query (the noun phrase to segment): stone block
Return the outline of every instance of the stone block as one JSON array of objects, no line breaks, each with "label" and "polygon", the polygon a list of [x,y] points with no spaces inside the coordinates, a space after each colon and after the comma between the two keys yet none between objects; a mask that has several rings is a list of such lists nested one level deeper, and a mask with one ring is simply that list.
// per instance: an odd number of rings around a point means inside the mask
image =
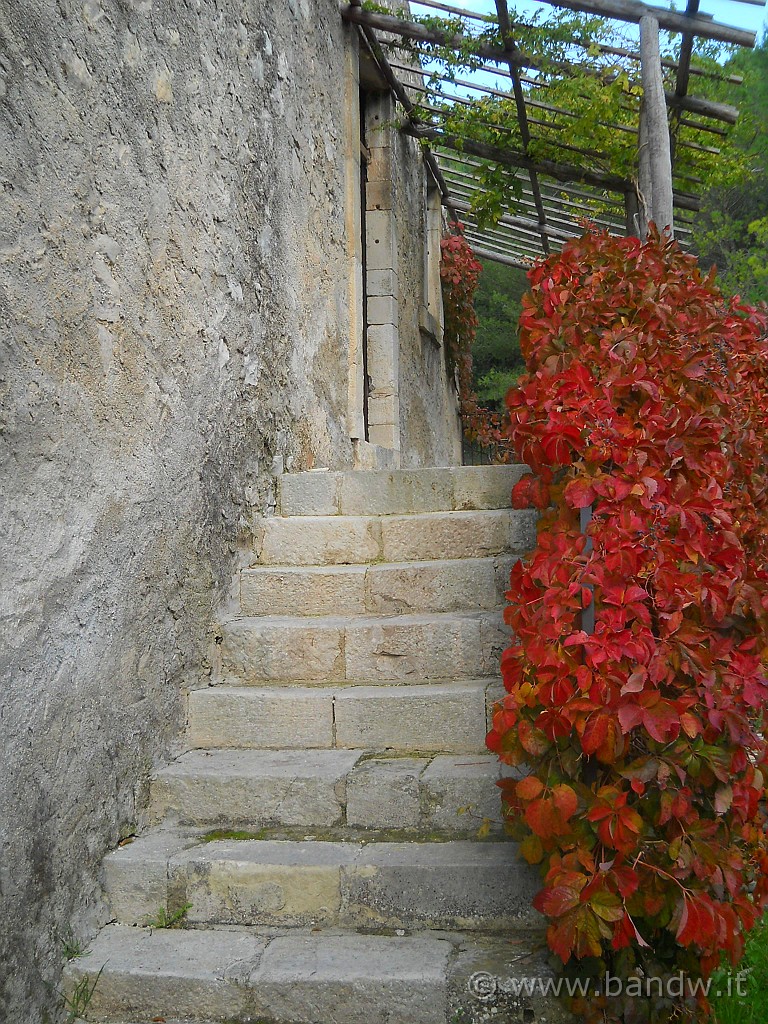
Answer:
[{"label": "stone block", "polygon": [[372,181],[369,180],[366,184],[366,204],[368,210],[391,210],[393,206],[392,185],[391,181],[379,179]]},{"label": "stone block", "polygon": [[511,490],[523,474],[529,471],[524,465],[508,465],[510,466],[456,467],[451,470],[454,488],[454,508],[458,510],[467,509],[511,509]]},{"label": "stone block", "polygon": [[483,751],[486,732],[485,703],[485,689],[482,683],[397,686],[355,686],[337,690],[335,702],[336,728],[336,744],[339,748],[414,751]]},{"label": "stone block", "polygon": [[437,755],[421,775],[422,801],[426,824],[430,827],[443,830],[476,833],[485,819],[489,819],[500,829],[501,823],[501,794],[496,782],[500,775],[499,764],[495,756],[487,755],[483,758],[452,755]]},{"label": "stone block", "polygon": [[157,917],[160,910],[167,910],[168,892],[167,866],[169,858],[195,841],[174,830],[163,829],[148,833],[119,848],[105,857],[102,864],[104,890],[111,913],[115,920],[128,925],[142,925]]},{"label": "stone block", "polygon": [[508,937],[468,936],[452,960],[449,970],[449,991],[450,1009],[448,1019],[465,1024],[487,1024],[492,1021],[504,1024],[578,1024],[578,1019],[566,1011],[563,1005],[552,993],[550,986],[556,976],[549,965],[544,943],[533,940],[510,942]]},{"label": "stone block", "polygon": [[369,297],[378,296],[395,296],[399,294],[399,275],[394,269],[374,270],[369,267],[366,276],[366,292]]},{"label": "stone block", "polygon": [[266,825],[332,826],[343,818],[346,779],[359,759],[359,752],[328,750],[275,751],[239,750],[217,750],[213,751],[192,751],[159,772],[151,786],[150,818],[153,822],[166,818],[187,825],[257,828]]},{"label": "stone block", "polygon": [[378,325],[397,324],[399,315],[397,302],[394,296],[372,296],[368,298],[367,311],[367,320],[369,325]]},{"label": "stone block", "polygon": [[[368,325],[368,362],[367,366],[372,388],[377,391],[388,390],[393,398],[396,394],[399,386],[399,331],[397,325],[390,323]],[[369,485],[375,477],[377,484],[381,471],[358,471],[359,475],[365,476]],[[358,473],[349,473],[342,477],[341,487],[348,490],[350,478],[354,478]],[[342,507],[340,502],[340,507],[345,514],[355,514]],[[376,514],[376,510],[369,508],[364,511]]]},{"label": "stone block", "polygon": [[335,515],[338,511],[338,491],[341,473],[324,470],[315,470],[294,474],[284,474],[279,477],[279,505],[282,516],[323,515]]},{"label": "stone block", "polygon": [[379,471],[372,473],[345,473],[342,478],[340,509],[344,515],[390,515],[448,509],[452,508],[453,488],[450,470],[442,468],[424,468],[419,470]]},{"label": "stone block", "polygon": [[354,862],[360,847],[353,843],[248,840],[236,842],[211,842],[173,858],[170,864],[171,877],[185,901],[191,904],[187,919],[192,923],[274,926],[306,926],[338,923],[341,901],[341,870],[343,865]]},{"label": "stone block", "polygon": [[394,451],[399,452],[399,445],[400,435],[399,426],[395,421],[396,418],[393,411],[391,423],[387,413],[381,414],[385,417],[385,421],[381,423],[369,423],[369,436],[372,442],[380,446],[385,447],[389,446]]},{"label": "stone block", "polygon": [[319,688],[292,687],[265,689],[220,686],[193,691],[189,698],[189,720],[188,741],[191,748],[244,748],[255,749],[278,748],[298,749],[329,748],[333,746],[333,691]]},{"label": "stone block", "polygon": [[369,568],[365,580],[367,611],[385,614],[426,613],[498,608],[502,600],[497,577],[497,569],[492,559],[454,559],[399,563],[385,563]]},{"label": "stone block", "polygon": [[540,887],[539,873],[520,861],[512,844],[505,842],[477,842],[456,840],[442,843],[369,843],[355,863],[342,869],[342,898],[347,919],[363,924],[405,928],[414,927],[499,931],[523,925],[539,925],[541,920],[529,903]]},{"label": "stone block", "polygon": [[304,619],[300,617],[235,619],[224,626],[221,650],[222,670],[225,676],[251,683],[274,680],[300,682],[336,681],[344,678],[343,621],[334,619]]},{"label": "stone block", "polygon": [[416,828],[420,822],[420,775],[429,763],[429,759],[405,758],[374,758],[361,761],[350,774],[347,784],[347,824],[373,828]]},{"label": "stone block", "polygon": [[399,561],[485,557],[509,550],[511,524],[517,513],[495,510],[482,510],[465,512],[436,512],[413,515],[392,515],[381,519],[382,553],[385,561]]},{"label": "stone block", "polygon": [[[448,613],[420,616],[416,615],[350,620],[344,631],[346,679],[357,683],[440,680],[478,677],[489,674],[498,675],[498,664],[482,646],[481,628],[489,629],[479,616]],[[486,643],[490,643],[496,635],[489,633]]]},{"label": "stone block", "polygon": [[267,565],[307,565],[358,564],[376,560],[380,555],[381,525],[377,519],[368,517],[334,517],[306,516],[291,518],[271,518],[262,520],[257,532],[256,543],[256,563]]},{"label": "stone block", "polygon": [[366,606],[366,566],[354,566],[255,568],[242,570],[240,576],[240,601],[242,614],[249,616],[280,616],[303,615],[309,616],[356,615],[364,613]]},{"label": "stone block", "polygon": [[151,1019],[159,1016],[216,1021],[245,1019],[251,1008],[251,999],[246,986],[267,945],[266,940],[251,934],[219,931],[148,930],[112,925],[102,931],[92,945],[89,956],[71,961],[65,969],[65,991],[70,995],[77,984],[86,976],[92,984],[103,967],[87,1011],[91,1020],[119,1020],[122,1014],[126,1020]]}]

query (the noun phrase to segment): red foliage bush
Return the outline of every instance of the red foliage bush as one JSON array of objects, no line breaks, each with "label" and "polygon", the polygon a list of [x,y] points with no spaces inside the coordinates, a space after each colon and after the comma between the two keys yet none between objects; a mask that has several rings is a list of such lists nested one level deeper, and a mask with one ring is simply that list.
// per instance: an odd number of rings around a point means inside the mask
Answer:
[{"label": "red foliage bush", "polygon": [[[549,920],[548,943],[570,971],[665,978],[684,970],[688,979],[707,978],[725,953],[734,963],[742,953],[744,937],[768,903],[768,847],[764,826],[768,641],[768,401],[766,317],[725,298],[674,243],[653,237],[645,244],[591,231],[533,270],[521,320],[521,344],[529,372],[507,399],[513,447],[538,476],[527,476],[514,488],[513,505],[544,508],[533,556],[513,568],[505,617],[517,636],[501,660],[507,696],[496,707],[488,744],[507,764],[526,765],[526,777],[502,782],[508,825],[529,862],[540,865],[545,883],[534,904]],[[708,1002],[702,997],[672,1006],[666,999],[592,999],[574,1006],[585,1020],[624,1022],[708,1017]],[[590,635],[581,629],[582,610],[594,600],[595,625]],[[580,509],[595,503],[585,537],[579,526]]]}]

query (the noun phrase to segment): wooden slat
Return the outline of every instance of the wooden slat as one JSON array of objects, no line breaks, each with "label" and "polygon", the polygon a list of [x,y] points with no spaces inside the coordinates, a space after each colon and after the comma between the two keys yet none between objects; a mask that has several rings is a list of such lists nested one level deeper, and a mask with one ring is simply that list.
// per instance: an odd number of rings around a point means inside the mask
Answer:
[{"label": "wooden slat", "polygon": [[[576,220],[569,219],[567,210],[562,206],[552,206],[545,203],[545,210],[547,214],[547,224],[567,233],[575,232],[580,233],[580,227]],[[575,210],[578,216],[587,217],[593,222],[610,230],[615,230],[621,226],[621,220],[618,216],[611,220],[607,218],[576,204],[566,204]],[[465,202],[470,202],[476,194],[476,190],[468,189],[451,177],[447,178],[452,197],[457,197]],[[512,206],[521,207],[527,212],[534,212],[535,208],[531,199],[522,196],[514,199]],[[565,200],[561,199],[557,202],[564,204]]]},{"label": "wooden slat", "polygon": [[596,171],[570,164],[562,164],[554,161],[542,160],[534,161],[522,154],[468,139],[445,134],[435,129],[424,127],[419,129],[405,126],[404,131],[419,138],[438,141],[439,145],[462,152],[466,152],[503,165],[525,169],[532,167],[538,172],[561,181],[582,181],[589,184],[619,192],[623,195],[629,183],[620,176]]},{"label": "wooden slat", "polygon": [[475,244],[472,248],[473,252],[477,258],[499,263],[505,265],[527,270],[531,268],[533,261],[523,258],[518,258],[494,252],[481,247]]}]

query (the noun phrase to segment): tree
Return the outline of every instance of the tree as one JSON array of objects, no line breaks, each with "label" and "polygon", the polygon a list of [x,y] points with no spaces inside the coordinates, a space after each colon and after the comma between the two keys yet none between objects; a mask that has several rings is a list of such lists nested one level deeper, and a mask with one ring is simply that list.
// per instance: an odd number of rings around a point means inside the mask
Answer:
[{"label": "tree", "polygon": [[521,311],[521,298],[530,288],[525,270],[486,260],[482,262],[483,268],[474,300],[478,323],[476,338],[472,350],[475,389],[482,404],[501,411],[506,393],[524,371],[524,361],[519,349],[518,324]]},{"label": "tree", "polygon": [[730,138],[728,166],[732,169],[725,181],[710,188],[705,196],[694,229],[694,248],[704,266],[713,265],[717,267],[720,287],[728,294],[738,294],[749,303],[768,302],[768,32],[758,47],[751,51],[740,51],[733,56],[726,66],[727,72],[744,76],[744,83],[739,96],[740,118]]}]

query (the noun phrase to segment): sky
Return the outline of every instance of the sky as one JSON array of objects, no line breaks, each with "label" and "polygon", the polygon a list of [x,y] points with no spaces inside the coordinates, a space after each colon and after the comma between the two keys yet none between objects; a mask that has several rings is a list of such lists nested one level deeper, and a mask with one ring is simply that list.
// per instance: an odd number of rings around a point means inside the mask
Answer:
[{"label": "sky", "polygon": [[700,7],[702,12],[713,15],[715,20],[732,26],[757,32],[760,39],[768,21],[768,14],[765,7],[754,6],[732,0],[702,0]]}]

